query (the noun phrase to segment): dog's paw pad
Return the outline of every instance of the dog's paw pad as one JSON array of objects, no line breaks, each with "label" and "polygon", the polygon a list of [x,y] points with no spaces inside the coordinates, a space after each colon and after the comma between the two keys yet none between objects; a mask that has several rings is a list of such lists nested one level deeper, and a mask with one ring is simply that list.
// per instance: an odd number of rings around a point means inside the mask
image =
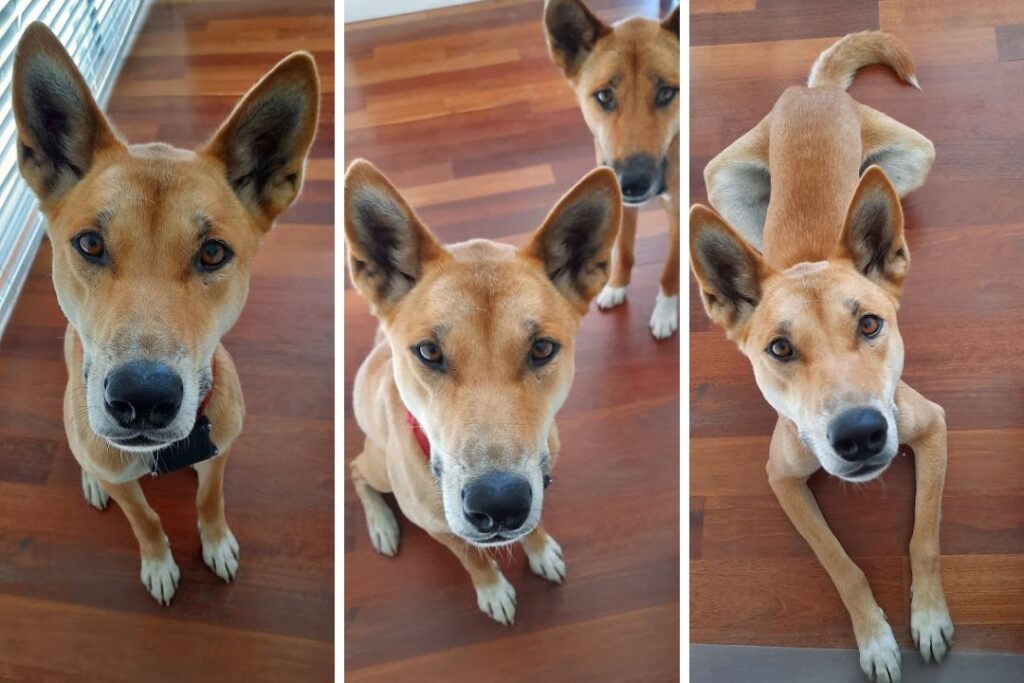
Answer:
[{"label": "dog's paw pad", "polygon": [[566,566],[560,546],[551,536],[547,536],[544,547],[539,552],[533,552],[525,547],[530,567],[534,573],[554,583],[560,584],[566,579]]},{"label": "dog's paw pad", "polygon": [[221,535],[219,539],[213,540],[202,539],[202,554],[204,563],[219,577],[227,583],[231,583],[237,574],[239,565],[239,544],[229,529],[225,534]]},{"label": "dog's paw pad", "polygon": [[104,510],[107,506],[110,499],[109,495],[101,486],[97,480],[83,470],[81,474],[81,481],[82,489],[86,502],[92,507],[98,510]]},{"label": "dog's paw pad", "polygon": [[626,287],[615,287],[606,285],[601,291],[596,298],[596,302],[598,307],[605,310],[613,308],[625,302],[627,289]]},{"label": "dog's paw pad", "polygon": [[180,578],[180,571],[168,549],[163,557],[155,559],[143,558],[141,566],[141,581],[153,598],[160,604],[164,606],[168,606],[176,592]]},{"label": "dog's paw pad", "polygon": [[954,632],[954,628],[947,610],[944,606],[940,609],[912,609],[911,620],[911,632],[915,645],[926,663],[931,661],[940,662],[952,645]]},{"label": "dog's paw pad", "polygon": [[367,523],[371,544],[377,552],[389,557],[393,557],[397,554],[399,539],[399,526],[394,514],[388,506],[384,505],[378,510],[367,514]]},{"label": "dog's paw pad", "polygon": [[494,583],[481,587],[476,587],[477,599],[480,610],[496,621],[504,625],[510,625],[514,623],[514,619],[516,607],[516,594],[514,588],[500,572],[496,572],[497,579]]},{"label": "dog's paw pad", "polygon": [[883,627],[874,638],[870,639],[859,648],[861,667],[870,680],[880,683],[897,683],[901,680],[900,659],[900,651],[891,629],[887,623],[883,622]]},{"label": "dog's paw pad", "polygon": [[653,336],[658,339],[665,339],[671,336],[678,328],[678,296],[666,296],[660,292],[657,295],[654,309],[649,325]]}]

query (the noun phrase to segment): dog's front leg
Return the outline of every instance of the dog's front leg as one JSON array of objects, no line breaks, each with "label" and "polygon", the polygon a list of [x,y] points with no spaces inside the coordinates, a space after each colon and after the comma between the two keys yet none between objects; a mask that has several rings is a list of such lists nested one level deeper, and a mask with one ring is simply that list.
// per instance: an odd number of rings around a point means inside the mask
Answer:
[{"label": "dog's front leg", "polygon": [[239,563],[239,545],[225,519],[223,489],[224,471],[229,453],[225,452],[218,456],[196,464],[195,468],[198,474],[199,482],[196,501],[197,507],[198,526],[201,538],[203,559],[205,564],[219,577],[226,582],[231,583],[237,574]]},{"label": "dog's front leg", "polygon": [[660,289],[656,297],[655,305],[649,325],[653,336],[658,339],[669,338],[678,328],[678,312],[680,277],[679,271],[680,263],[679,197],[677,192],[664,202],[669,218],[669,250],[659,282]]},{"label": "dog's front leg", "polygon": [[887,683],[894,683],[900,680],[900,653],[891,628],[875,599],[863,571],[852,561],[830,529],[807,483],[808,473],[796,472],[792,464],[803,447],[793,429],[780,419],[773,436],[768,466],[769,482],[783,509],[799,533],[808,543],[832,580],[850,615],[860,654],[861,667],[870,678]]},{"label": "dog's front leg", "polygon": [[516,593],[514,588],[507,580],[498,568],[497,564],[487,551],[472,546],[454,535],[446,533],[430,533],[433,538],[447,547],[455,554],[471,577],[476,592],[479,609],[493,619],[504,625],[511,625],[514,621],[516,606]]},{"label": "dog's front leg", "polygon": [[951,645],[954,631],[941,583],[940,568],[939,531],[941,511],[941,501],[947,461],[947,437],[944,411],[941,407],[930,402],[908,386],[901,385],[897,395],[901,439],[913,449],[915,456],[916,484],[914,528],[910,546],[912,577],[911,631],[915,643],[925,661],[940,660]]},{"label": "dog's front leg", "polygon": [[611,273],[608,282],[596,298],[598,307],[604,309],[610,309],[623,303],[626,297],[626,291],[631,279],[631,273],[635,259],[634,250],[639,208],[634,206],[623,206],[620,228],[614,248]]},{"label": "dog's front leg", "polygon": [[534,531],[522,538],[521,543],[527,555],[530,567],[534,573],[551,582],[561,584],[566,578],[566,566],[560,545],[542,527],[537,526]]},{"label": "dog's front leg", "polygon": [[118,484],[101,481],[101,486],[122,509],[132,528],[140,547],[141,561],[141,580],[151,595],[162,605],[169,605],[177,589],[180,576],[180,571],[173,559],[169,543],[158,516],[148,503],[138,482],[134,481]]}]

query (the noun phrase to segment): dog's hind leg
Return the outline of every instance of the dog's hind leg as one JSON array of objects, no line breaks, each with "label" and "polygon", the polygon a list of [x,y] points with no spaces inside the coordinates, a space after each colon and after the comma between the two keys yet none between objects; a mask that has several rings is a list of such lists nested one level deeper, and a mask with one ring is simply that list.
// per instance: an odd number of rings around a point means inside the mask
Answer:
[{"label": "dog's hind leg", "polygon": [[109,502],[110,497],[97,480],[83,469],[81,473],[81,483],[84,496],[89,505],[98,510],[105,510]]},{"label": "dog's hind leg", "polygon": [[566,579],[566,566],[561,547],[542,527],[537,526],[535,530],[522,539],[521,543],[527,555],[530,567],[534,573],[551,582],[560,584]]},{"label": "dog's hind leg", "polygon": [[177,589],[180,576],[180,571],[173,559],[169,543],[158,516],[149,505],[138,482],[134,481],[118,484],[101,481],[102,487],[121,508],[130,523],[139,545],[141,556],[141,580],[153,598],[162,605],[169,605]]},{"label": "dog's hind leg", "polygon": [[881,166],[901,198],[923,185],[935,159],[934,147],[930,140],[911,128],[880,112],[857,102],[857,109],[861,124],[862,152],[861,173],[872,165]]},{"label": "dog's hind leg", "polygon": [[[376,448],[367,440],[362,453],[354,459],[350,465],[350,476],[357,495],[363,507],[372,546],[380,553],[389,557],[395,556],[398,550],[399,540],[399,529],[396,517],[379,491],[370,485],[360,468],[361,463],[370,457],[371,450]],[[383,458],[382,453],[375,456]]]},{"label": "dog's hind leg", "polygon": [[703,171],[709,202],[714,209],[734,227],[745,240],[760,251],[763,247],[763,234],[771,188],[769,168],[769,138],[770,114],[710,161]]},{"label": "dog's hind leg", "polygon": [[218,456],[196,464],[195,468],[198,475],[199,482],[196,501],[198,517],[198,526],[201,538],[203,561],[218,577],[226,582],[231,583],[237,574],[239,563],[239,545],[225,519],[224,507],[223,484],[224,471],[229,453],[225,452]]},{"label": "dog's hind leg", "polygon": [[631,272],[635,259],[634,251],[635,239],[639,208],[634,206],[623,206],[620,229],[616,239],[613,255],[611,275],[608,282],[595,299],[600,309],[610,309],[623,303],[626,297],[626,291],[631,279]]},{"label": "dog's hind leg", "polygon": [[479,609],[496,621],[504,625],[511,625],[514,621],[516,606],[516,593],[514,588],[507,580],[499,569],[496,562],[485,550],[474,547],[452,534],[444,533],[431,533],[432,537],[450,549],[460,561],[470,576],[476,591]]}]

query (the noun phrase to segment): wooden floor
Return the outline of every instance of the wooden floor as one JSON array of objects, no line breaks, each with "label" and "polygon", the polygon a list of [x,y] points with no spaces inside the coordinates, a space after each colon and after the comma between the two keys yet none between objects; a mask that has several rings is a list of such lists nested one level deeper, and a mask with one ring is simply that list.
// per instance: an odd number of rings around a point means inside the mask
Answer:
[{"label": "wooden floor", "polygon": [[60,415],[66,374],[62,357],[63,320],[49,278],[49,247],[44,244],[0,348],[0,620],[0,679],[42,681],[330,681],[333,669],[333,185],[333,12],[331,2],[240,0],[236,2],[160,3],[153,8],[116,88],[108,111],[131,141],[159,139],[186,147],[201,143],[255,79],[291,50],[308,49],[316,56],[323,81],[322,116],[303,195],[270,233],[255,261],[248,306],[225,342],[239,368],[248,410],[247,425],[235,448],[226,479],[227,518],[242,547],[240,572],[234,585],[225,585],[202,563],[194,506],[196,479],[189,470],[142,483],[148,497],[162,518],[183,576],[172,606],[161,609],[140,585],[138,545],[116,504],[99,514],[83,501],[78,467],[67,448]]},{"label": "wooden floor", "polygon": [[[857,76],[851,95],[926,134],[935,144],[938,159],[925,186],[903,201],[913,259],[898,320],[906,347],[905,380],[946,409],[949,427],[949,461],[942,531],[942,573],[956,632],[956,650],[1024,651],[1024,365],[1020,340],[1024,322],[1024,9],[1023,2],[939,0],[833,0],[828,2],[780,0],[695,0],[691,17],[691,200],[706,201],[702,168],[715,155],[764,116],[785,87],[803,82],[818,53],[847,32],[879,28],[898,34],[915,55],[923,93],[901,84],[885,67],[871,67]],[[764,467],[775,415],[757,391],[748,362],[705,317],[691,276],[691,635],[694,642],[807,646],[854,647],[853,631],[837,594],[811,552],[787,520],[768,487]],[[864,570],[903,647],[909,647],[910,574],[907,548],[912,528],[913,462],[903,455],[880,482],[854,487],[818,476],[813,485],[826,517],[851,556]]]},{"label": "wooden floor", "polygon": [[[371,549],[361,508],[350,485],[345,486],[345,665],[349,681],[520,681],[524,675],[538,681],[678,681],[679,337],[656,343],[647,328],[667,241],[667,216],[653,209],[641,214],[637,264],[627,306],[610,313],[589,312],[578,337],[576,381],[559,421],[564,453],[545,501],[545,525],[566,551],[569,579],[559,588],[532,575],[519,549],[501,564],[519,594],[515,626],[505,629],[479,612],[470,579],[450,552],[403,519],[399,557],[387,560]],[[447,242],[483,236],[518,243],[540,222],[559,196],[594,166],[593,144],[570,90],[546,55],[539,0],[490,1],[452,9],[347,26],[345,49],[345,156],[370,158],[404,191],[426,222]],[[345,298],[346,460],[360,453],[363,438],[351,414],[351,380],[370,347],[376,325],[363,300],[350,288]],[[593,2],[598,14],[610,20],[636,14],[657,17],[657,2]]]}]

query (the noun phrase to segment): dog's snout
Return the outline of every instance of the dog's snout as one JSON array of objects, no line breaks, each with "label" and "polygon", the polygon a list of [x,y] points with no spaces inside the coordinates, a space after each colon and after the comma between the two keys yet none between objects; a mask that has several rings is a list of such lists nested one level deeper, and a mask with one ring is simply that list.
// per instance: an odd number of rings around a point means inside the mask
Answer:
[{"label": "dog's snout", "polygon": [[183,385],[181,377],[172,369],[162,364],[147,360],[137,360],[122,365],[109,374],[104,384],[104,399],[106,411],[123,427],[132,429],[163,428],[170,424],[178,414],[183,399]]},{"label": "dog's snout", "polygon": [[845,460],[853,462],[866,460],[880,453],[886,445],[888,424],[881,412],[872,408],[853,408],[842,413],[830,422],[827,436],[835,452]]},{"label": "dog's snout", "polygon": [[496,533],[502,531],[515,531],[521,527],[529,515],[532,505],[532,489],[529,482],[523,477],[503,472],[490,472],[468,484],[462,491],[463,514],[468,522],[477,530],[484,533]]},{"label": "dog's snout", "polygon": [[646,154],[632,154],[614,163],[614,169],[618,178],[623,198],[627,202],[643,202],[652,195],[657,178],[657,164],[653,158]]}]

